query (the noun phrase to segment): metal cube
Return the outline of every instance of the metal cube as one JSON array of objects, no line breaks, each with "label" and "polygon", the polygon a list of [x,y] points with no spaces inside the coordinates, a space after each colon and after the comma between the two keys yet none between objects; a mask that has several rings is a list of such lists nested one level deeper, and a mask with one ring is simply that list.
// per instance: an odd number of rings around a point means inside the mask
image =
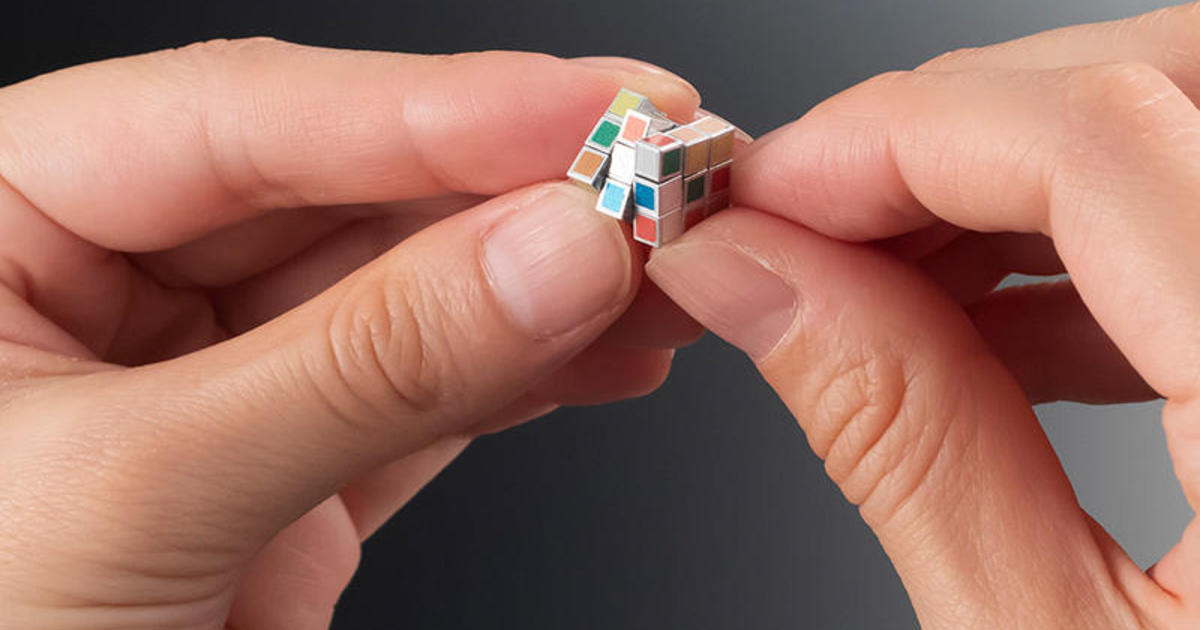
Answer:
[{"label": "metal cube", "polygon": [[645,212],[658,216],[667,214],[681,208],[683,204],[683,179],[677,176],[664,182],[659,182],[639,177],[635,178],[634,185],[634,202],[638,211]]},{"label": "metal cube", "polygon": [[638,211],[634,219],[633,234],[635,240],[654,247],[659,247],[679,237],[684,231],[684,219],[682,210],[677,210],[661,216],[653,215],[649,213]]},{"label": "metal cube", "polygon": [[589,146],[584,146],[575,159],[567,174],[572,181],[582,185],[594,191],[599,191],[602,187],[606,177],[610,158],[608,154],[597,150]]},{"label": "metal cube", "polygon": [[665,181],[682,174],[684,143],[668,135],[662,134],[655,134],[638,142],[636,146],[636,166],[635,171],[637,176],[656,181]]}]

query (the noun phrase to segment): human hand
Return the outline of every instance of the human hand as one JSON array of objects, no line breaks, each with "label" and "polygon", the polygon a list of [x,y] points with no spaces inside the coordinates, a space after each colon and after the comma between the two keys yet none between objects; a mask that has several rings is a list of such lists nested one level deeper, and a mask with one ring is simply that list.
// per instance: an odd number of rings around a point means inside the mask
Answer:
[{"label": "human hand", "polygon": [[[732,210],[702,224],[653,256],[646,273],[697,320],[747,352],[796,417],[826,469],[874,530],[899,572],[924,628],[1200,628],[1200,524],[1193,520],[1178,545],[1145,573],[1080,507],[1029,403],[1063,399],[1107,403],[1165,397],[1164,425],[1177,476],[1193,509],[1200,505],[1200,188],[1200,4],[1189,4],[1127,21],[1065,29],[1006,44],[951,53],[910,72],[884,75],[843,93],[748,148],[735,163],[735,205],[766,211]],[[1052,276],[1066,270],[1072,282],[995,291],[1009,271]]]},{"label": "human hand", "polygon": [[684,81],[641,63],[619,59],[563,60],[517,52],[435,57],[315,49],[263,40],[212,43],[74,68],[0,90],[0,580],[0,628],[238,628],[298,630],[327,627],[334,603],[356,567],[361,541],[477,435],[544,414],[558,404],[590,404],[646,393],[664,379],[673,348],[697,337],[701,329],[640,278],[641,260],[616,223],[590,211],[595,198],[564,184],[525,186],[560,177],[582,138],[621,85],[645,92],[673,116],[689,117],[699,98]]}]

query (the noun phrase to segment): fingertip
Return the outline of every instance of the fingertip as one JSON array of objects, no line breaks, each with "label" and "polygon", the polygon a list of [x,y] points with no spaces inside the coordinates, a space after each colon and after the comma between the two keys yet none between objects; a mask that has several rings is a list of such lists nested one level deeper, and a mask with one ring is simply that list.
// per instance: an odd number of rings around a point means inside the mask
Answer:
[{"label": "fingertip", "polygon": [[616,73],[621,81],[621,86],[646,95],[660,109],[677,120],[691,120],[701,101],[701,95],[693,85],[682,77],[663,68],[645,61],[624,57],[606,56],[574,57],[571,62],[610,73]]},{"label": "fingertip", "polygon": [[533,392],[539,397],[566,406],[596,405],[646,396],[657,390],[668,378],[675,351],[668,349],[638,348],[622,347],[599,341],[575,357],[551,377],[534,388]]},{"label": "fingertip", "polygon": [[[778,244],[771,241],[777,233],[754,223],[751,213],[736,211],[725,219],[727,212],[695,228],[694,232],[656,253],[647,269],[648,276],[687,313],[716,334],[744,351],[757,361],[765,360],[790,332],[796,319],[799,301],[796,291],[770,261],[755,250],[759,245],[769,248]],[[721,224],[737,225],[740,217],[743,226],[740,234],[729,234]]]},{"label": "fingertip", "polygon": [[594,196],[574,185],[555,183],[537,187],[528,195],[514,200],[511,207],[502,208],[491,226],[485,229],[482,238],[482,265],[490,287],[512,322],[525,333],[541,339],[562,335],[586,326],[599,316],[613,316],[627,306],[633,295],[636,280],[626,239],[612,221],[591,210]]},{"label": "fingertip", "polygon": [[601,338],[603,342],[623,347],[642,348],[677,349],[694,343],[703,336],[705,329],[673,301],[653,282],[643,281],[633,302],[626,311]]}]

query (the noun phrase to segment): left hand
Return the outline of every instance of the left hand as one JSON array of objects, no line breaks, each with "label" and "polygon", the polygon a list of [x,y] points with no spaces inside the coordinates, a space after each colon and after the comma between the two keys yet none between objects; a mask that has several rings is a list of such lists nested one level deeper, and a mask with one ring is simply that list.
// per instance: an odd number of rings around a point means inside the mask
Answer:
[{"label": "left hand", "polygon": [[641,255],[615,223],[590,209],[595,197],[558,181],[590,128],[621,85],[641,91],[674,116],[690,116],[699,98],[684,81],[637,61],[616,59],[569,60],[512,52],[430,56],[319,49],[259,39],[205,44],[67,69],[0,90],[0,605],[0,629],[199,628],[310,630],[327,627],[335,602],[356,568],[360,543],[477,435],[543,415],[559,404],[592,404],[646,393],[663,381],[674,348],[698,336],[699,328],[641,281]]}]

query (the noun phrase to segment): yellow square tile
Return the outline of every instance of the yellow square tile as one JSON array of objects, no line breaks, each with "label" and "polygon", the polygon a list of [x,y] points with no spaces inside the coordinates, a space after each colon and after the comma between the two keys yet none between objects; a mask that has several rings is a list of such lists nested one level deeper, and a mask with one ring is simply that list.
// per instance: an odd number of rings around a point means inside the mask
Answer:
[{"label": "yellow square tile", "polygon": [[645,97],[629,90],[622,88],[612,102],[608,111],[619,118],[624,119],[626,112],[630,109],[636,109],[645,99]]}]

